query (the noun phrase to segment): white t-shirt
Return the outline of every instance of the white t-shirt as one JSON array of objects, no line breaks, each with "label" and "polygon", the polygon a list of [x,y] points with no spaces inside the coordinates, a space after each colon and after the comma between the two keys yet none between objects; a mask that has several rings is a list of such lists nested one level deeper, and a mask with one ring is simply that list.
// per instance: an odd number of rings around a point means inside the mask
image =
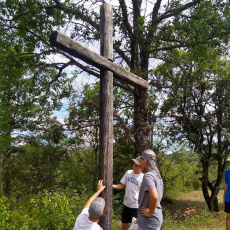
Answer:
[{"label": "white t-shirt", "polygon": [[126,185],[124,199],[124,205],[130,208],[138,208],[138,200],[140,189],[141,184],[143,179],[143,173],[139,174],[136,174],[132,171],[134,170],[128,170],[123,177],[120,182],[125,185]]},{"label": "white t-shirt", "polygon": [[89,217],[88,210],[89,210],[88,208],[84,208],[79,216],[77,217],[73,230],[102,230],[104,229],[100,227],[97,223],[93,222],[87,218]]}]

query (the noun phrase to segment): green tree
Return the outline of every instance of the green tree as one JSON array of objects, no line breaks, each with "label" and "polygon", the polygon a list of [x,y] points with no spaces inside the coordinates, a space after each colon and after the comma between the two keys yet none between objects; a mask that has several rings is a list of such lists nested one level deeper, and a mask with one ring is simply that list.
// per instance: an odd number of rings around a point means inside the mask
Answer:
[{"label": "green tree", "polygon": [[[178,83],[177,71],[173,79],[169,78],[171,69],[166,69],[162,77],[153,78],[150,74],[157,64],[157,59],[167,63],[161,68],[166,68],[171,61],[169,57],[175,56],[175,60],[182,60],[177,58],[178,54],[182,53],[193,47],[197,58],[184,67],[182,71],[190,70],[193,74],[193,79],[188,77],[187,81],[193,80],[195,82],[202,80],[198,70],[193,71],[192,62],[200,59],[200,62],[206,58],[206,47],[225,48],[229,38],[229,2],[221,0],[198,0],[184,1],[174,0],[166,2],[158,0],[153,3],[148,1],[131,1],[130,7],[126,1],[120,0],[114,8],[113,20],[114,24],[114,39],[115,61],[132,72],[149,81],[151,85],[159,89],[170,87],[172,81],[176,88]],[[53,0],[45,1],[37,1],[25,0],[15,1],[5,0],[0,3],[1,12],[0,17],[0,32],[1,40],[7,45],[11,43],[15,50],[23,49],[22,55],[12,55],[10,59],[1,60],[1,64],[5,66],[8,60],[17,60],[16,57],[20,57],[20,63],[27,63],[26,67],[33,70],[31,74],[35,83],[31,89],[37,91],[42,105],[46,105],[50,108],[54,108],[54,105],[60,105],[58,99],[69,95],[66,91],[58,92],[61,81],[68,79],[61,74],[68,66],[75,66],[97,77],[99,76],[98,71],[82,64],[69,55],[50,46],[48,40],[52,29],[58,29],[75,39],[88,45],[99,39],[99,17],[98,12],[99,6],[105,1],[86,1],[85,4],[72,2],[68,0],[64,1]],[[127,90],[134,97],[133,110],[133,127],[135,154],[140,154],[147,146],[149,131],[148,118],[151,118],[151,127],[154,122],[154,116],[150,117],[147,109],[148,95],[145,91],[115,82],[115,84]],[[220,83],[214,93],[203,94],[206,83],[201,85],[193,93],[193,86],[183,99],[188,99],[188,103],[201,94],[203,98],[211,96],[220,102],[225,96]],[[222,112],[221,106],[216,114],[212,111],[210,118],[218,124],[218,138],[221,139],[223,135]],[[180,131],[186,132],[196,147],[196,151],[203,153],[204,148],[200,148],[203,134],[200,132],[201,139],[198,138],[186,130],[181,129]],[[188,115],[196,113],[200,119],[203,109],[203,100],[195,100],[193,104],[199,106]],[[43,59],[50,60],[51,54],[61,54],[64,59],[47,62]],[[180,98],[186,91],[179,90],[174,92]],[[178,113],[184,113],[183,103],[179,100],[181,107]],[[194,123],[199,129],[203,123],[202,118],[198,123]],[[163,108],[168,111],[166,106],[171,107],[168,99]],[[216,149],[220,152],[225,149],[218,144]],[[16,66],[17,61],[10,61],[10,67]],[[215,188],[211,200],[215,199],[217,188]],[[63,82],[62,86],[68,89],[68,82]],[[191,123],[195,120],[190,117],[186,120]],[[57,100],[54,91],[61,95]],[[176,98],[170,95],[172,102]],[[208,183],[205,178],[204,187]],[[206,130],[213,131],[209,126]],[[187,55],[184,61],[189,60]],[[125,124],[130,124],[128,119]],[[168,91],[164,89],[166,96]],[[150,105],[155,109],[156,105]],[[209,133],[205,136],[211,137]]]},{"label": "green tree", "polygon": [[[21,47],[17,47],[16,44],[9,44],[5,42],[6,47],[1,48],[0,58],[6,62],[1,61],[0,82],[0,105],[1,109],[0,116],[0,135],[2,140],[0,144],[1,163],[0,178],[1,192],[10,195],[11,191],[11,171],[9,162],[12,152],[16,151],[17,145],[24,142],[26,137],[32,135],[37,135],[48,127],[44,124],[47,123],[53,109],[59,109],[62,104],[61,99],[67,96],[71,90],[71,85],[66,84],[63,88],[60,84],[70,82],[71,79],[66,78],[66,75],[62,74],[58,78],[52,85],[49,80],[57,76],[57,71],[54,69],[45,67],[41,69],[42,75],[36,76],[37,68],[29,68],[26,65],[32,64],[32,60],[36,62],[32,57],[31,60],[24,60],[25,56],[28,57],[28,55],[23,56],[24,49]],[[60,127],[51,127],[54,129],[52,135],[57,137]]]},{"label": "green tree", "polygon": [[[206,0],[184,1],[175,0],[164,3],[162,0],[158,0],[154,3],[147,1],[133,1],[129,7],[126,1],[123,0],[118,2],[114,9],[113,21],[114,23],[114,42],[115,58],[123,67],[127,68],[132,72],[142,77],[146,80],[150,80],[149,75],[156,58],[160,58],[161,54],[174,49],[179,48],[183,49],[201,44],[212,44],[218,47],[222,41],[227,42],[229,18],[229,4],[227,1],[215,0]],[[86,4],[76,3],[68,0],[64,1],[52,0],[54,1],[12,1],[6,0],[1,3],[1,25],[11,38],[18,37],[18,44],[22,43],[29,51],[35,57],[43,59],[52,53],[58,53],[67,59],[63,62],[58,61],[49,65],[55,66],[61,72],[69,66],[74,65],[85,71],[98,77],[98,71],[83,65],[67,54],[50,47],[48,41],[51,30],[59,28],[73,38],[88,44],[99,39],[99,17],[98,12],[99,6],[105,1],[87,1]],[[147,107],[148,96],[146,91],[120,84],[120,86],[130,91],[134,97],[134,141],[136,155],[141,153],[147,146],[147,141],[149,133]],[[155,85],[158,83],[151,80],[151,84]]]},{"label": "green tree", "polygon": [[[158,68],[155,73],[157,77],[164,79],[165,93],[167,90],[167,99],[162,107],[162,111],[169,119],[167,123],[168,130],[175,139],[189,143],[191,149],[199,155],[202,165],[202,174],[200,178],[202,185],[203,194],[208,207],[212,211],[219,211],[217,196],[224,174],[226,163],[226,158],[229,154],[228,146],[230,144],[228,136],[229,131],[229,110],[228,106],[230,98],[229,89],[229,75],[230,65],[229,61],[220,56],[220,52],[216,49],[211,49],[206,46],[201,46],[198,48],[192,48],[187,51],[183,51],[175,50],[167,57],[167,61]],[[217,165],[215,179],[210,173],[210,169],[213,163]],[[203,57],[199,55],[203,51]]]},{"label": "green tree", "polygon": [[60,179],[61,177],[60,165],[65,158],[66,152],[58,146],[54,146],[40,142],[33,138],[30,140],[28,140],[28,144],[26,144],[15,152],[12,156],[10,160],[12,180],[12,193],[15,197],[20,198],[24,198],[30,194],[35,194],[39,192],[43,192],[44,189],[48,191],[52,191],[56,190],[61,187]]}]

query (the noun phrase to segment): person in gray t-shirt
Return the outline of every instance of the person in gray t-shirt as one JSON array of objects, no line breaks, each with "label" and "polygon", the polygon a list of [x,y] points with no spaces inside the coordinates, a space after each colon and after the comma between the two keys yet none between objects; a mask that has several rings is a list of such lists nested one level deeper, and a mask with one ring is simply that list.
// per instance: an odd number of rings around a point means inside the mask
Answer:
[{"label": "person in gray t-shirt", "polygon": [[137,217],[139,230],[145,230],[150,229],[159,230],[163,221],[162,209],[160,204],[163,194],[163,181],[156,165],[156,154],[151,150],[149,149],[144,151],[141,155],[140,159],[141,163],[141,167],[144,172],[146,172],[144,176],[142,184],[140,190],[139,199],[138,201],[139,205]]}]

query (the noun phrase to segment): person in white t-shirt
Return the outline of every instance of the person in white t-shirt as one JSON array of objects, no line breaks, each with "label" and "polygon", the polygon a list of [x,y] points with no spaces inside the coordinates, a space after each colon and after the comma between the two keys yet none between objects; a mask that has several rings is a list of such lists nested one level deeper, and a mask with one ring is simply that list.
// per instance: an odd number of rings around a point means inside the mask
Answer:
[{"label": "person in white t-shirt", "polygon": [[90,197],[88,201],[86,203],[80,215],[77,217],[73,230],[103,230],[98,224],[99,221],[101,216],[103,215],[104,205],[105,207],[105,200],[102,198],[97,196],[104,190],[105,187],[102,180],[99,180],[98,182],[98,186],[97,191],[94,195]]},{"label": "person in white t-shirt", "polygon": [[140,188],[143,178],[143,174],[141,171],[140,161],[140,157],[135,158],[137,159],[131,159],[134,161],[133,166],[133,170],[128,170],[120,181],[122,183],[113,186],[114,189],[124,189],[125,187],[125,192],[123,205],[122,218],[122,230],[128,230],[129,226],[129,223],[132,223],[132,219],[133,217],[137,218],[138,203],[138,199],[140,190]]}]

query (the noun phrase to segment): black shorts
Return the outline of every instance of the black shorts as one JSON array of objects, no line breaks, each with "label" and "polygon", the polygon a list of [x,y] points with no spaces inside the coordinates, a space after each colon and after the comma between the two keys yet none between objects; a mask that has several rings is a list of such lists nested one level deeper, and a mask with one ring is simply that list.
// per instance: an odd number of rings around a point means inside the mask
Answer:
[{"label": "black shorts", "polygon": [[224,211],[227,213],[230,213],[230,202],[226,202],[225,200],[225,207]]},{"label": "black shorts", "polygon": [[130,223],[132,222],[132,218],[134,217],[137,218],[137,212],[138,208],[130,208],[124,205],[123,207],[122,214],[122,223]]}]

